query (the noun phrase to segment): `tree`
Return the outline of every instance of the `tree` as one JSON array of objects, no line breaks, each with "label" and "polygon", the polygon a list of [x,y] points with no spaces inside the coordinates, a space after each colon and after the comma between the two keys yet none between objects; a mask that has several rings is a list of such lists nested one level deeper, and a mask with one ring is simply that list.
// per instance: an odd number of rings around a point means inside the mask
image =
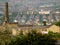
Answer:
[{"label": "tree", "polygon": [[56,25],[60,27],[60,21],[59,21],[55,23]]},{"label": "tree", "polygon": [[[36,33],[36,31],[31,31],[33,32],[29,32],[26,36],[24,35],[22,35],[22,39],[20,36],[14,37],[10,44],[8,45],[55,45],[56,40],[51,37],[50,38],[50,34],[48,35],[49,34],[43,35],[40,33]],[[52,35],[52,34],[51,33],[51,35]]]},{"label": "tree", "polygon": [[30,32],[26,35],[25,36],[21,30],[21,33],[19,35],[15,36],[12,35],[8,33],[7,32],[0,35],[0,45],[55,45],[55,42],[58,40],[54,39],[53,38],[53,33],[51,32],[48,34],[42,35],[44,34],[38,33],[37,34],[35,30],[33,30]]},{"label": "tree", "polygon": [[43,26],[46,26],[46,21],[43,21]]},{"label": "tree", "polygon": [[60,19],[59,21],[54,24],[58,26],[59,26],[59,31],[60,29]]}]

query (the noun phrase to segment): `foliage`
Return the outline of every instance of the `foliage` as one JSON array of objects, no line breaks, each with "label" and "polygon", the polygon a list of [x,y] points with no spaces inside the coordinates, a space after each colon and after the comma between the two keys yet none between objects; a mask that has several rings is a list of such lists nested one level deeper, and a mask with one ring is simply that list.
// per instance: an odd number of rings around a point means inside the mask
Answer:
[{"label": "foliage", "polygon": [[60,21],[59,21],[54,24],[60,27]]},{"label": "foliage", "polygon": [[51,37],[48,37],[51,35],[46,35],[48,34],[44,35],[40,34],[42,33],[37,33],[34,31],[30,32],[25,36],[25,35],[20,36],[16,36],[16,40],[14,41],[13,39],[9,45],[55,45],[56,40]]},{"label": "foliage", "polygon": [[46,21],[43,21],[43,26],[46,26]]},{"label": "foliage", "polygon": [[53,38],[54,34],[53,32],[49,32],[49,33],[44,35],[40,33],[36,33],[36,31],[32,30],[32,31],[27,34],[28,35],[23,35],[23,34],[22,30],[21,33],[19,35],[15,36],[14,36],[9,33],[8,34],[5,30],[6,33],[1,34],[0,37],[0,45],[55,45],[55,43],[57,40]]},{"label": "foliage", "polygon": [[51,35],[52,38],[56,38],[56,39],[60,38],[60,33],[54,33],[50,31],[49,31],[48,35]]}]

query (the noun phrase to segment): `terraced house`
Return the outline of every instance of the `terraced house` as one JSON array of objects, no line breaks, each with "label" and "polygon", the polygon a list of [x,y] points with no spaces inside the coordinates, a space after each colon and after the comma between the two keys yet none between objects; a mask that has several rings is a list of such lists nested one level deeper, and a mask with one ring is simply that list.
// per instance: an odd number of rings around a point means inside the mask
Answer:
[{"label": "terraced house", "polygon": [[38,25],[30,25],[32,24],[26,25],[28,24],[24,25],[19,25],[17,20],[16,20],[12,23],[9,22],[9,18],[8,7],[8,3],[6,3],[5,6],[5,17],[4,15],[5,19],[2,26],[0,26],[0,30],[2,31],[3,29],[3,31],[8,28],[11,32],[12,31],[13,36],[14,35],[18,35],[21,30],[22,30],[24,34],[26,34],[32,30],[35,30],[36,32],[40,32],[44,34],[46,34],[50,31],[51,31],[55,32],[60,33],[59,27],[55,25],[42,26]]}]

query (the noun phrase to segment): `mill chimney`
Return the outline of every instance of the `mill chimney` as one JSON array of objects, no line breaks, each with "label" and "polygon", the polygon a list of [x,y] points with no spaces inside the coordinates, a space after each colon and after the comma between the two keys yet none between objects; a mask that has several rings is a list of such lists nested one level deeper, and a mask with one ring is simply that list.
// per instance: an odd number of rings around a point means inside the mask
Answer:
[{"label": "mill chimney", "polygon": [[6,2],[5,5],[5,24],[9,22],[8,19],[9,19],[8,14],[8,2]]}]

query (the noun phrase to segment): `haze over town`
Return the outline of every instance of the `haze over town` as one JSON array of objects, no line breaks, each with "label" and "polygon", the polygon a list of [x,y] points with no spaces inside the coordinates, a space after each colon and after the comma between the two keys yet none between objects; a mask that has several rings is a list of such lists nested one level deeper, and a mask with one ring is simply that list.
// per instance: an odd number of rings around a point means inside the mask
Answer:
[{"label": "haze over town", "polygon": [[[4,5],[5,5],[5,2],[8,2],[9,5],[9,14],[10,16],[9,16],[11,19],[10,19],[10,22],[14,22],[14,20],[16,21],[17,20],[19,21],[19,24],[25,24],[27,23],[30,22],[31,24],[33,23],[33,24],[35,23],[38,24],[39,26],[42,21],[46,21],[49,24],[50,22],[55,22],[60,20],[60,18],[59,18],[60,16],[59,14],[60,14],[60,5],[59,4],[60,4],[60,0],[0,0],[0,13],[4,15],[4,9],[5,8]],[[3,16],[0,15],[1,17],[0,18],[1,18],[1,20],[3,20],[2,18]],[[36,16],[35,14],[37,14]],[[58,13],[58,16],[57,13]],[[51,16],[51,15],[53,15]],[[33,21],[31,22],[31,21]],[[52,14],[51,14],[52,13]],[[22,14],[22,15],[21,14]],[[27,14],[28,14],[28,15]],[[29,14],[30,14],[30,15]],[[28,15],[29,15],[29,16]],[[13,17],[12,17],[13,16]],[[1,21],[2,22],[2,21]]]}]

